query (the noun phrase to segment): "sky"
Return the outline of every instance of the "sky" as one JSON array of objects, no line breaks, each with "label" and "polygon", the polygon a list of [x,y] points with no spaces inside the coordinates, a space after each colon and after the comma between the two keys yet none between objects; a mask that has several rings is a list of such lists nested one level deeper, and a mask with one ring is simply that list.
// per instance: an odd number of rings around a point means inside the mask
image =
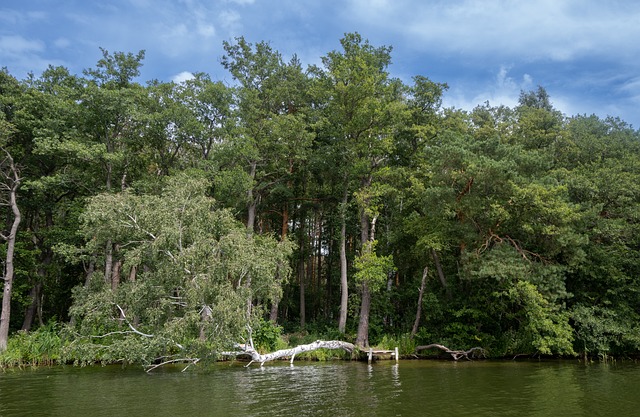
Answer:
[{"label": "sky", "polygon": [[568,116],[581,114],[619,117],[638,130],[640,122],[640,1],[632,0],[264,0],[1,0],[0,5],[0,65],[17,78],[24,79],[29,72],[39,76],[48,65],[63,66],[79,76],[83,69],[93,68],[101,57],[100,47],[112,52],[146,52],[139,81],[181,81],[195,72],[206,72],[215,80],[234,82],[220,63],[223,52],[222,43],[240,36],[253,43],[267,41],[287,59],[296,53],[304,64],[320,64],[322,56],[341,47],[339,41],[345,33],[358,32],[374,46],[393,46],[390,74],[410,84],[412,76],[421,75],[450,86],[443,100],[444,106],[470,110],[481,104],[516,106],[521,91],[529,91],[541,86],[547,90],[555,107]]}]

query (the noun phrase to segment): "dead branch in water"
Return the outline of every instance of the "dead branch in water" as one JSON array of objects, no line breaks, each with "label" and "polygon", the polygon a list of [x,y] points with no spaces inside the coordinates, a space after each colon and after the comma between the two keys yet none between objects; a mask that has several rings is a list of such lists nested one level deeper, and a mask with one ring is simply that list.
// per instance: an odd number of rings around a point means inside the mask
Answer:
[{"label": "dead branch in water", "polygon": [[452,350],[447,347],[443,345],[437,344],[431,344],[429,345],[418,346],[415,348],[416,353],[422,350],[433,349],[438,349],[450,354],[452,358],[456,361],[463,357],[468,360],[470,360],[469,355],[473,358],[478,357],[485,357],[485,352],[483,348],[477,347],[472,348],[466,351],[462,350]]}]

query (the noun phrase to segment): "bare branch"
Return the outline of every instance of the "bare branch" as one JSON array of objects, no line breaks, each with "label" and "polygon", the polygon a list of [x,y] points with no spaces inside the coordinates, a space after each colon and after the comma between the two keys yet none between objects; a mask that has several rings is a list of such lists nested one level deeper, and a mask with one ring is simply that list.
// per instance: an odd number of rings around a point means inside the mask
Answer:
[{"label": "bare branch", "polygon": [[475,357],[475,352],[480,352],[479,356],[485,357],[485,352],[483,348],[477,347],[472,348],[466,351],[460,350],[452,350],[443,345],[437,344],[429,344],[431,345],[417,346],[415,349],[416,353],[420,351],[434,348],[439,349],[451,355],[454,360],[456,361],[463,357],[468,360],[471,360],[468,355],[472,355],[472,357]]},{"label": "bare branch", "polygon": [[114,305],[118,308],[119,312],[120,310],[121,316],[122,318],[132,331],[137,334],[149,338],[154,337],[154,335],[150,334],[148,334],[138,331],[127,319],[123,309],[117,304]]},{"label": "bare branch", "polygon": [[180,359],[176,359],[165,361],[161,363],[150,366],[146,371],[148,373],[162,366],[173,363],[182,363],[189,362],[189,364],[181,371],[183,372],[191,366],[197,364],[200,360],[200,358],[178,358]]}]

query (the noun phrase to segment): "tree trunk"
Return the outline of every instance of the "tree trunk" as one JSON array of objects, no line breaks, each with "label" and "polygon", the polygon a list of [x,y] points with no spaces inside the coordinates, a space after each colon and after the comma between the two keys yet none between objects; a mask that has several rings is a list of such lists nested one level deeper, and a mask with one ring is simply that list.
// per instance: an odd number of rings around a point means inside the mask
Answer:
[{"label": "tree trunk", "polygon": [[92,276],[95,271],[95,257],[92,257],[92,258],[89,262],[88,266],[85,269],[85,280],[84,287],[87,288],[89,287],[91,279]]},{"label": "tree trunk", "polygon": [[346,185],[345,188],[342,202],[340,246],[340,271],[341,295],[340,312],[338,328],[340,333],[345,334],[347,313],[348,305],[348,291],[347,268],[346,245],[346,207],[348,200],[348,191]]},{"label": "tree trunk", "polygon": [[303,254],[304,248],[301,247],[301,252],[298,263],[299,290],[300,312],[300,326],[301,330],[304,330],[306,323],[306,309],[305,284],[305,279],[304,256]]},{"label": "tree trunk", "polygon": [[[362,283],[362,295],[359,322],[356,340],[356,345],[360,347],[368,347],[368,338],[369,320],[371,301],[371,292],[368,284],[366,281]],[[361,246],[363,251],[367,242],[375,240],[375,226],[377,218],[375,216],[371,221],[363,206],[360,211],[361,233]],[[371,182],[370,176],[364,185],[369,186]]]},{"label": "tree trunk", "polygon": [[136,281],[137,271],[137,266],[135,265],[134,264],[131,268],[128,279],[129,282],[134,282]]},{"label": "tree trunk", "polygon": [[39,311],[40,299],[40,295],[42,286],[42,282],[38,282],[34,285],[33,285],[30,291],[29,296],[31,298],[31,302],[25,311],[25,315],[21,329],[21,330],[26,331],[30,331],[37,313]]},{"label": "tree trunk", "polygon": [[[255,229],[256,209],[257,204],[257,200],[253,192],[253,183],[247,192],[248,207],[247,205],[247,231],[252,234]],[[255,179],[257,164],[255,161],[252,161],[250,167],[250,177],[252,181]]]},{"label": "tree trunk", "polygon": [[113,265],[112,277],[111,282],[111,287],[113,291],[116,291],[120,283],[121,278],[121,274],[122,260],[118,259]]},{"label": "tree trunk", "polygon": [[356,339],[355,344],[362,348],[369,347],[368,338],[369,318],[371,302],[371,295],[369,287],[367,283],[363,281],[362,288],[362,296],[360,314],[358,330]]},{"label": "tree trunk", "polygon": [[113,285],[112,284],[113,260],[113,244],[111,240],[108,240],[105,246],[105,258],[104,277],[105,283],[109,286]]},{"label": "tree trunk", "polygon": [[449,288],[448,287],[446,279],[440,262],[439,257],[435,249],[431,249],[431,253],[435,264],[437,273],[440,281],[442,285],[445,289],[448,299],[449,298],[451,297],[451,293]]},{"label": "tree trunk", "polygon": [[279,302],[278,300],[274,300],[271,305],[269,319],[273,324],[277,324],[279,307]]},{"label": "tree trunk", "polygon": [[10,319],[11,302],[14,274],[14,264],[15,246],[18,228],[21,221],[21,214],[17,202],[17,191],[20,185],[21,181],[18,170],[10,154],[5,151],[7,158],[9,172],[4,172],[5,180],[5,186],[9,193],[9,201],[13,214],[14,219],[8,236],[4,236],[7,243],[5,262],[3,297],[2,302],[2,309],[0,315],[0,352],[5,351],[7,347]]},{"label": "tree trunk", "polygon": [[347,342],[334,340],[330,341],[324,341],[318,340],[312,343],[304,345],[300,345],[290,349],[281,350],[267,354],[259,354],[252,346],[246,346],[244,350],[233,352],[222,352],[222,356],[247,356],[251,357],[251,361],[247,366],[254,362],[258,362],[262,365],[266,362],[285,357],[289,357],[292,364],[296,354],[312,351],[319,349],[342,349],[350,353],[355,349],[354,345]]},{"label": "tree trunk", "polygon": [[413,327],[411,333],[411,338],[413,339],[417,333],[419,325],[422,312],[422,304],[424,292],[426,285],[426,280],[428,272],[428,268],[429,267],[425,266],[422,276],[421,283],[419,291],[418,303],[417,307],[416,316]]}]

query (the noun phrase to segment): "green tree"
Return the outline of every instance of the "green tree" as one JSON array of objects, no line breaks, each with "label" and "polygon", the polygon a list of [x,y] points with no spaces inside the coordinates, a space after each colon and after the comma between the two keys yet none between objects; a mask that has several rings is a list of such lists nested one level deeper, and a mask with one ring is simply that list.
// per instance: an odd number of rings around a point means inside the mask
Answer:
[{"label": "green tree", "polygon": [[[372,239],[385,188],[381,179],[384,174],[384,169],[393,150],[393,133],[403,105],[401,98],[401,82],[391,79],[387,71],[391,58],[391,47],[374,47],[355,32],[341,39],[342,51],[332,51],[322,58],[323,70],[320,75],[329,99],[326,110],[326,115],[329,126],[328,138],[336,150],[337,168],[342,175],[344,191],[342,201],[343,219],[341,247],[345,244],[345,209],[349,198],[354,192],[358,193],[357,201],[359,213],[361,254],[365,257],[365,247]],[[371,282],[363,280],[360,288],[361,300],[360,319],[356,344],[363,346],[368,346],[369,315],[371,303]],[[346,304],[348,288],[346,281],[346,263],[341,253],[341,310],[338,328],[343,332],[346,319]]]},{"label": "green tree", "polygon": [[312,138],[307,122],[308,112],[304,110],[309,100],[305,96],[306,77],[296,56],[288,63],[284,63],[280,54],[265,42],[258,43],[254,46],[243,38],[237,38],[235,43],[224,42],[225,55],[221,62],[239,84],[236,93],[238,128],[227,149],[231,153],[230,158],[236,162],[251,183],[246,191],[247,229],[253,232],[256,227],[257,206],[274,186],[289,178],[295,166],[301,163],[306,157]]},{"label": "green tree", "polygon": [[[215,201],[205,195],[210,184],[194,172],[168,177],[161,195],[137,194],[132,190],[114,194],[101,194],[91,199],[83,217],[83,232],[88,240],[86,252],[91,253],[108,241],[117,242],[124,260],[122,268],[128,278],[117,287],[106,286],[100,274],[93,277],[89,286],[77,288],[71,313],[77,318],[75,329],[87,339],[73,346],[79,356],[85,349],[106,360],[121,358],[128,361],[148,363],[172,352],[183,355],[214,354],[251,335],[246,329],[256,328],[263,312],[260,308],[246,309],[246,299],[260,300],[263,305],[280,296],[281,288],[276,278],[289,276],[288,260],[292,247],[287,241],[279,242],[271,238],[247,234],[243,226],[227,210],[217,209]],[[99,344],[94,344],[95,336],[102,336]]]}]

